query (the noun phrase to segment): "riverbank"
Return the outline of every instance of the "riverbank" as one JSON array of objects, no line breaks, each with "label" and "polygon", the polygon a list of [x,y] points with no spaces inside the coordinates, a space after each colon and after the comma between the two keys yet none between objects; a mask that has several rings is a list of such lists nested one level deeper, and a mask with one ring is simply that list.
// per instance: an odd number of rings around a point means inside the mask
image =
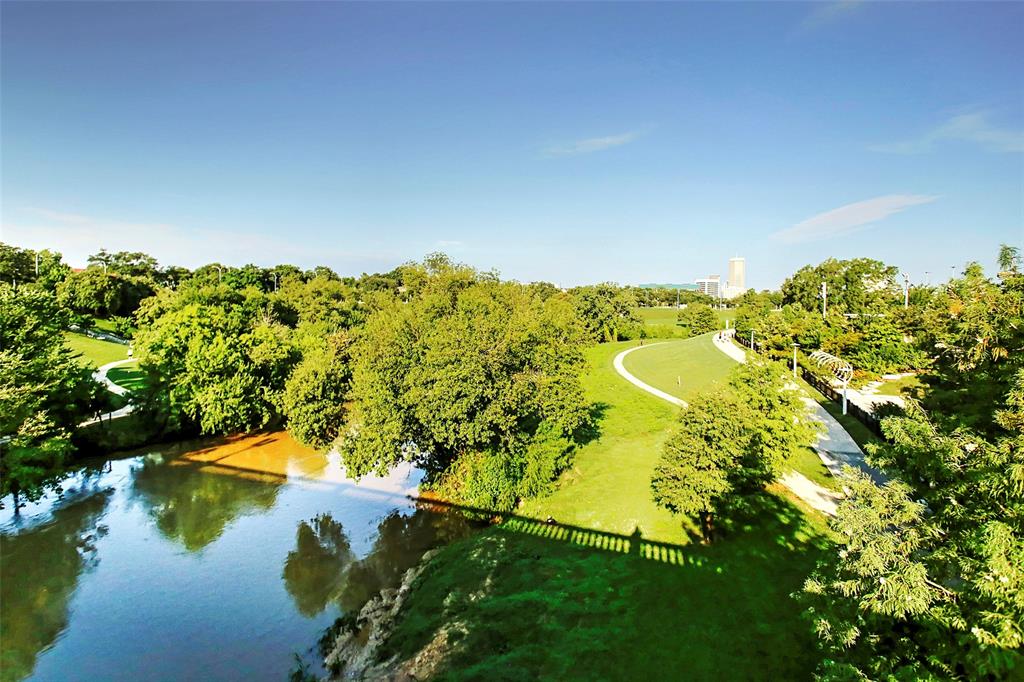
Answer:
[{"label": "riverbank", "polygon": [[[816,662],[812,636],[791,596],[831,544],[822,518],[805,514],[784,498],[768,492],[750,498],[747,506],[722,519],[723,539],[708,547],[692,544],[680,521],[652,503],[648,483],[662,443],[676,416],[676,408],[626,384],[614,371],[612,358],[632,342],[605,344],[587,350],[589,370],[584,382],[590,400],[601,407],[600,436],[582,448],[554,495],[527,504],[504,523],[443,548],[423,569],[377,659],[410,660],[433,646],[435,673],[449,679],[665,679],[808,679]],[[702,353],[705,339],[688,340]]]}]

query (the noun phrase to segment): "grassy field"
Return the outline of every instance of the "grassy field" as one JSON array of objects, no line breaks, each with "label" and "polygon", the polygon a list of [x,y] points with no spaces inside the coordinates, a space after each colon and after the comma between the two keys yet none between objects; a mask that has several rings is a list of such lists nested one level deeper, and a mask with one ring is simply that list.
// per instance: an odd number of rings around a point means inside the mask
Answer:
[{"label": "grassy field", "polygon": [[[677,315],[679,311],[674,307],[643,307],[635,309],[636,315],[647,325],[660,325],[675,326],[677,321]],[[726,320],[731,321],[735,319],[735,309],[727,309],[725,310],[715,310],[723,324]]]},{"label": "grassy field", "polygon": [[[810,631],[790,593],[798,589],[816,561],[828,550],[829,542],[820,517],[806,515],[790,502],[767,493],[753,497],[747,506],[720,521],[723,537],[709,547],[691,544],[691,529],[651,502],[649,482],[660,448],[677,414],[675,408],[631,386],[614,372],[611,359],[631,342],[601,345],[588,351],[591,368],[584,382],[589,396],[601,409],[600,436],[583,447],[553,495],[524,505],[520,515],[553,522],[525,524],[515,519],[447,547],[429,564],[409,599],[387,651],[410,656],[435,639],[442,628],[453,628],[448,639],[451,650],[438,674],[445,679],[525,680],[656,679],[809,679],[816,660]],[[705,337],[682,342],[697,356],[704,356]]]},{"label": "grassy field", "polygon": [[918,376],[914,376],[902,377],[899,379],[883,382],[877,389],[877,393],[881,395],[902,396],[908,396],[920,399],[922,391],[925,387]]},{"label": "grassy field", "polygon": [[91,338],[82,334],[67,331],[65,334],[69,347],[74,351],[81,354],[83,363],[93,367],[98,367],[113,361],[126,359],[128,347],[125,345]]},{"label": "grassy field", "polygon": [[145,375],[139,367],[137,361],[133,363],[114,368],[108,371],[107,376],[112,382],[131,391],[135,391],[143,387],[145,383]]},{"label": "grassy field", "polygon": [[[652,344],[627,356],[623,363],[627,371],[646,383],[671,395],[687,400],[716,382],[723,382],[736,363],[723,353],[715,348],[712,342],[712,333],[680,341],[670,341],[656,345]],[[629,390],[639,390],[631,386]]]}]

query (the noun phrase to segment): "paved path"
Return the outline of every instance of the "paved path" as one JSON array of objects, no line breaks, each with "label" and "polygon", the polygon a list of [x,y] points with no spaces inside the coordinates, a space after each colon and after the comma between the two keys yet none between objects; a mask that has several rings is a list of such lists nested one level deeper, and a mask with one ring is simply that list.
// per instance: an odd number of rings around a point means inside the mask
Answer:
[{"label": "paved path", "polygon": [[628,381],[641,389],[677,406],[684,408],[689,406],[687,402],[647,384],[636,377],[626,370],[623,363],[624,358],[631,353],[641,349],[662,345],[668,342],[658,342],[644,346],[638,346],[623,351],[616,355],[613,362],[615,371]]},{"label": "paved path", "polygon": [[[840,494],[820,486],[796,471],[789,471],[778,480],[798,497],[812,507],[828,515],[835,515]],[[659,345],[667,342],[660,342],[643,346],[637,346],[621,352],[616,356],[613,363],[617,372],[628,381],[647,392],[680,407],[689,407],[686,402],[651,386],[638,379],[624,368],[623,359],[629,354],[638,350]],[[743,351],[732,344],[727,338],[720,340],[717,333],[713,338],[715,345],[737,362],[745,362],[745,355]]]},{"label": "paved path", "polygon": [[[130,358],[123,360],[115,361],[104,365],[97,369],[93,374],[93,378],[104,386],[109,391],[117,395],[122,396],[129,394],[129,390],[111,381],[106,374],[112,369],[135,362],[135,359]],[[78,424],[80,426],[85,426],[103,421],[108,421],[126,416],[132,413],[134,407],[130,402],[123,407],[117,410],[99,415],[96,417]]]},{"label": "paved path", "polygon": [[[864,452],[837,420],[820,404],[808,396],[804,396],[803,400],[808,406],[812,418],[824,425],[825,430],[814,447],[823,463],[833,476],[839,477],[844,466],[850,466],[865,472],[877,483],[884,483],[886,479],[880,471],[867,464]],[[729,331],[714,337],[714,345],[725,354],[739,362],[745,362],[745,352],[733,343]]]}]

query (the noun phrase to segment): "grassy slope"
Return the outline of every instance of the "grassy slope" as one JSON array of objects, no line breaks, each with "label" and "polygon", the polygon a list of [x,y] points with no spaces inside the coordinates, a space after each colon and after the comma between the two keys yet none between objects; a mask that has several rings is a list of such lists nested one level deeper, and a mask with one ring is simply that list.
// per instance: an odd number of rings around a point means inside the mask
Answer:
[{"label": "grassy slope", "polygon": [[[650,502],[649,480],[661,445],[675,417],[675,408],[627,384],[613,370],[611,360],[627,343],[603,345],[588,351],[592,367],[585,383],[590,399],[604,406],[600,437],[582,448],[554,495],[528,503],[520,513],[542,519],[551,514],[557,522],[629,535],[638,527],[646,539],[657,539],[680,546],[683,562],[668,563],[517,532],[511,523],[448,546],[426,568],[389,643],[390,650],[408,656],[426,646],[443,626],[455,627],[448,640],[452,648],[441,674],[442,679],[809,679],[815,660],[811,636],[790,593],[797,589],[829,544],[819,518],[806,516],[789,502],[769,494],[755,496],[747,510],[722,521],[726,537],[710,547],[691,545],[681,523]],[[684,341],[698,354],[706,339]]]},{"label": "grassy slope", "polygon": [[107,374],[110,381],[131,391],[136,391],[143,387],[145,383],[145,375],[139,367],[137,361],[129,364],[111,369]]},{"label": "grassy slope", "polygon": [[877,388],[877,393],[881,395],[901,396],[908,395],[912,397],[919,398],[924,386],[919,377],[915,376],[909,376],[894,380],[884,382]]},{"label": "grassy slope", "polygon": [[670,341],[638,350],[627,356],[623,363],[627,371],[648,384],[674,396],[685,399],[692,398],[695,394],[708,388],[712,383],[724,381],[735,362],[714,347],[711,333],[702,336],[680,341]]},{"label": "grassy slope", "polygon": [[81,354],[83,363],[93,367],[98,367],[113,361],[126,359],[128,347],[124,345],[92,338],[78,333],[66,332],[66,337],[68,345],[72,350]]}]

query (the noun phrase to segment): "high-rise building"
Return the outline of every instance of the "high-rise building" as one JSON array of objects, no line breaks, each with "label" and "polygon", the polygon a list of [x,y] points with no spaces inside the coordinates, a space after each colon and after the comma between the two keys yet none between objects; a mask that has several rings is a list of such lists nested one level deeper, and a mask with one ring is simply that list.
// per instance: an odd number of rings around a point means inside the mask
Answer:
[{"label": "high-rise building", "polygon": [[714,298],[719,299],[721,279],[719,275],[709,275],[708,277],[695,280],[695,282],[700,292],[706,294]]},{"label": "high-rise building", "polygon": [[742,291],[746,289],[745,280],[745,258],[740,257],[729,258],[728,277],[727,287],[739,289]]}]

